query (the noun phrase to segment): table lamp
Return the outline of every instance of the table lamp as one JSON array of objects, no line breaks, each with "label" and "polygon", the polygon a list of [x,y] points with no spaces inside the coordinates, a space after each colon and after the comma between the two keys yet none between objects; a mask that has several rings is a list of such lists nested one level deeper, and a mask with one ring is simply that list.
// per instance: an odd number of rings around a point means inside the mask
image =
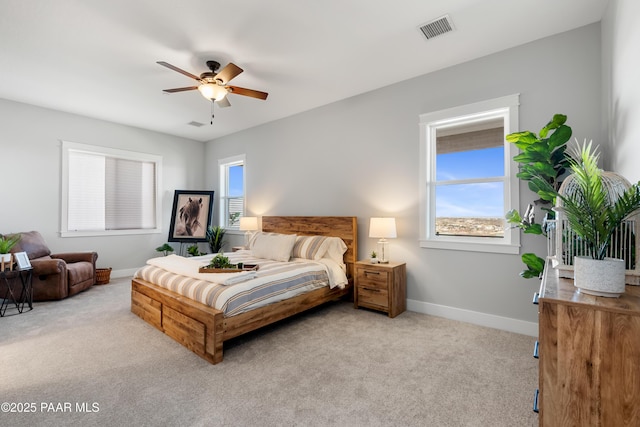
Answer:
[{"label": "table lamp", "polygon": [[249,249],[249,242],[251,235],[253,231],[258,230],[258,217],[241,217],[239,224],[239,230],[245,231],[245,243],[244,245],[246,249]]},{"label": "table lamp", "polygon": [[395,218],[385,218],[375,217],[370,219],[370,224],[369,237],[374,238],[379,238],[377,243],[379,263],[389,263],[389,246],[387,238],[397,238]]}]

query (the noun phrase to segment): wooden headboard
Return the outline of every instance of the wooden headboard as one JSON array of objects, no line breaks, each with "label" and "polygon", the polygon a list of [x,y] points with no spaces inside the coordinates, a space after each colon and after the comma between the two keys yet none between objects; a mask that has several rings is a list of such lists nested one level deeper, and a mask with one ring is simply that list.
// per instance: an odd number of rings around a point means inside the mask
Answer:
[{"label": "wooden headboard", "polygon": [[344,256],[344,261],[347,267],[347,276],[350,278],[354,277],[355,262],[357,261],[357,217],[347,216],[262,216],[262,231],[287,234],[332,236],[341,238],[347,246],[347,250]]}]

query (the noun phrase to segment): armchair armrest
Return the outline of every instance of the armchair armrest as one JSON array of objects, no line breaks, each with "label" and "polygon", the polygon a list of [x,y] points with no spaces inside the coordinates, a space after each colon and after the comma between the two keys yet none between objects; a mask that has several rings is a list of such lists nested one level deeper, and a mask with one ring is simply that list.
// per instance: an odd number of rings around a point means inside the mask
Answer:
[{"label": "armchair armrest", "polygon": [[33,274],[36,276],[43,276],[57,274],[63,274],[66,278],[66,264],[63,260],[55,259],[35,259],[31,261],[33,269]]},{"label": "armchair armrest", "polygon": [[50,254],[51,258],[60,259],[64,260],[66,263],[85,262],[89,262],[95,265],[98,256],[96,252],[71,252],[73,253],[68,253]]}]

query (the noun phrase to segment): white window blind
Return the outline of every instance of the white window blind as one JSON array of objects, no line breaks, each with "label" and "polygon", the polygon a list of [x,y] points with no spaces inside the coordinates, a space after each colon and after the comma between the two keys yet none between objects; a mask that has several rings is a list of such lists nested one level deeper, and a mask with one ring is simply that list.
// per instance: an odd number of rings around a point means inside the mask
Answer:
[{"label": "white window blind", "polygon": [[62,235],[129,234],[139,232],[159,232],[158,181],[159,169],[161,165],[159,156],[115,150],[70,143],[63,143],[63,188],[67,194],[63,194]]}]

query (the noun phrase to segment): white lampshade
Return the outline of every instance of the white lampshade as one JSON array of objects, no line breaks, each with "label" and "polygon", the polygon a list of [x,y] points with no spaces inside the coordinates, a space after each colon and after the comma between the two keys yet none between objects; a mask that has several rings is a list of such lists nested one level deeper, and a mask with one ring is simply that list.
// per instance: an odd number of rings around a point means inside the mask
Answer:
[{"label": "white lampshade", "polygon": [[378,263],[389,263],[389,246],[387,238],[396,238],[397,236],[395,218],[385,218],[377,217],[370,219],[370,224],[369,237],[380,239],[377,243],[378,253]]},{"label": "white lampshade", "polygon": [[376,238],[397,238],[396,225],[395,218],[370,218],[370,224],[369,237]]},{"label": "white lampshade", "polygon": [[213,100],[218,101],[222,100],[227,94],[227,90],[225,88],[214,83],[208,83],[204,84],[198,85],[198,89],[202,95],[204,97],[209,100]]},{"label": "white lampshade", "polygon": [[256,217],[241,217],[240,220],[239,225],[239,229],[243,231],[253,231],[258,229],[258,218]]}]

